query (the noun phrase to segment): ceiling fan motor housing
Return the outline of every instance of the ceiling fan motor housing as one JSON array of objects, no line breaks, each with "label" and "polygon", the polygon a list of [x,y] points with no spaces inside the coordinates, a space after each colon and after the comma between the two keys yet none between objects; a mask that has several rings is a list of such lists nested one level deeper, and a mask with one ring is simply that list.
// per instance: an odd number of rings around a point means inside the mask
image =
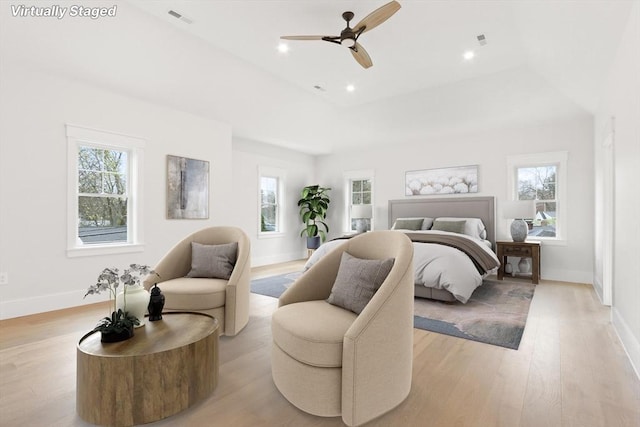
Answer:
[{"label": "ceiling fan motor housing", "polygon": [[354,18],[354,13],[350,11],[347,11],[342,14],[343,19],[347,22],[347,27],[341,31],[340,40],[340,44],[349,48],[355,46],[357,37],[357,35],[350,27],[349,23]]}]

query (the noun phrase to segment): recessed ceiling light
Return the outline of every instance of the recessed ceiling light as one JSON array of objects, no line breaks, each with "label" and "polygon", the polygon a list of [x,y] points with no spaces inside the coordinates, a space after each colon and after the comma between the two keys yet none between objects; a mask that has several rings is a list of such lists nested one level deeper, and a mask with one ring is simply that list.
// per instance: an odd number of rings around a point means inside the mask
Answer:
[{"label": "recessed ceiling light", "polygon": [[278,47],[278,51],[281,53],[287,53],[289,50],[289,46],[285,43],[279,43]]},{"label": "recessed ceiling light", "polygon": [[346,86],[346,90],[349,92],[351,92],[355,91],[355,86],[352,84],[350,84]]},{"label": "recessed ceiling light", "polygon": [[474,58],[475,54],[473,51],[467,51],[463,54],[463,58],[466,60],[470,60]]}]

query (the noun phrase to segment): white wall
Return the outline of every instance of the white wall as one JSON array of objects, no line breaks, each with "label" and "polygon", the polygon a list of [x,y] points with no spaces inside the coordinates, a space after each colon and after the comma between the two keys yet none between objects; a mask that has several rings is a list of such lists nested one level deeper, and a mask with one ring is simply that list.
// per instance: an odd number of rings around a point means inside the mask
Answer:
[{"label": "white wall", "polygon": [[552,122],[539,122],[531,125],[472,134],[466,136],[426,137],[421,141],[404,145],[405,141],[390,141],[387,146],[373,149],[323,156],[319,158],[317,172],[318,181],[321,185],[333,187],[332,198],[335,202],[328,214],[333,237],[344,232],[344,215],[346,211],[344,204],[343,172],[352,170],[375,169],[375,229],[388,229],[387,200],[404,198],[404,173],[409,170],[479,164],[479,192],[476,196],[495,196],[497,201],[497,227],[498,239],[509,239],[507,221],[500,218],[500,203],[507,198],[507,155],[513,155],[565,150],[569,152],[568,168],[567,245],[563,246],[543,244],[541,256],[541,273],[543,278],[584,283],[591,283],[593,266],[593,194],[589,191],[593,185],[593,123],[590,116],[586,115]]},{"label": "white wall", "polygon": [[[155,105],[62,78],[20,67],[3,65],[0,81],[0,216],[0,271],[9,273],[9,285],[0,286],[0,319],[99,301],[98,297],[82,300],[86,288],[94,282],[99,272],[106,266],[123,267],[133,262],[153,264],[181,237],[204,226],[220,224],[239,224],[233,211],[231,127],[226,124]],[[66,122],[140,137],[146,140],[144,176],[144,203],[145,250],[140,253],[94,257],[66,258],[67,187],[67,143],[65,133]],[[210,161],[210,218],[206,220],[166,220],[166,154],[177,155]]]},{"label": "white wall", "polygon": [[[614,209],[612,322],[638,374],[640,372],[640,278],[640,200],[638,196],[638,176],[640,164],[640,3],[636,2],[605,86],[601,103],[595,118],[594,144],[597,158],[601,158],[603,154],[601,135],[605,133],[611,117],[615,117],[614,138]],[[595,259],[600,263],[603,257],[598,246]],[[602,265],[596,265],[596,276],[601,275]],[[603,165],[599,161],[596,166],[601,175]],[[604,196],[600,193],[597,198],[597,203],[602,203]],[[596,206],[598,212],[603,206]]]},{"label": "white wall", "polygon": [[[252,249],[252,265],[255,266],[283,262],[302,258],[306,256],[306,244],[300,233],[302,226],[298,212],[297,202],[300,197],[300,191],[305,186],[314,184],[315,158],[312,156],[253,141],[233,138],[233,167],[234,219],[240,223],[251,239]],[[259,224],[258,219],[259,202],[258,171],[259,167],[279,168],[285,172],[284,206],[281,208],[284,221],[283,226],[283,233],[275,237],[258,237]]]}]

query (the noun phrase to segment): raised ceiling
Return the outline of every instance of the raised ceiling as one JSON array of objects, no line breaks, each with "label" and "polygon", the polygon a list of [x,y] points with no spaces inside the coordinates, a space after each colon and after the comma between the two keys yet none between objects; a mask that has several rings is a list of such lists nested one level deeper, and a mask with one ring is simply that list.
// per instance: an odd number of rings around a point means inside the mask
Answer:
[{"label": "raised ceiling", "polygon": [[[8,2],[2,2],[0,53],[5,64],[27,63],[116,91],[232,124],[234,136],[256,140],[318,154],[388,142],[413,142],[452,132],[470,132],[518,123],[594,112],[602,84],[631,11],[632,1],[547,0],[533,1],[422,1],[400,0],[402,7],[391,19],[359,38],[375,64],[367,70],[359,66],[344,47],[320,41],[290,41],[288,54],[278,53],[279,36],[301,34],[338,34],[345,24],[340,14],[353,10],[356,22],[388,1],[361,0],[271,0],[198,0],[116,1],[119,16],[110,20],[53,20],[9,18]],[[168,14],[171,9],[193,21],[189,24]],[[475,50],[474,60],[466,61],[461,57],[466,50]],[[488,42],[481,47],[476,39],[482,33]],[[355,92],[346,92],[346,84],[355,84]],[[115,3],[96,1],[94,5]]]},{"label": "raised ceiling", "polygon": [[[355,23],[388,0],[296,1],[140,1],[136,5],[166,21],[252,64],[340,106],[354,106],[403,94],[446,85],[519,67],[530,67],[561,83],[574,82],[566,91],[574,93],[582,107],[593,108],[600,80],[608,64],[630,6],[630,2],[596,1],[400,1],[402,8],[386,22],[360,38],[360,42],[368,51],[374,62],[373,68],[363,69],[354,61],[346,48],[320,41],[286,41],[291,50],[285,55],[276,51],[280,35],[316,34],[337,35],[346,26],[340,14],[347,10],[355,12]],[[167,14],[169,10],[177,11],[193,21],[190,25]],[[462,56],[468,49],[477,53],[472,61],[465,61]],[[354,84],[357,89],[353,94],[345,91],[346,84]],[[480,46],[476,36],[486,35],[486,45]],[[317,85],[324,87],[324,93],[313,88]]]}]

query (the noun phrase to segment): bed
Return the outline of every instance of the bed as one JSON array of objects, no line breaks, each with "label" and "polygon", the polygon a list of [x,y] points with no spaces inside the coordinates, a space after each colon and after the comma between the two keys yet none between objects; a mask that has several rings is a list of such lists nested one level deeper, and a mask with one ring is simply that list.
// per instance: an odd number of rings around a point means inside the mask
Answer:
[{"label": "bed", "polygon": [[[482,284],[482,279],[496,271],[500,264],[494,252],[495,244],[495,197],[448,197],[392,200],[388,201],[389,227],[400,232],[405,232],[414,243],[415,296],[446,301],[458,301],[466,303],[475,289]],[[305,265],[305,271],[325,254],[336,246],[344,242],[340,238],[326,243],[316,250]]]}]

